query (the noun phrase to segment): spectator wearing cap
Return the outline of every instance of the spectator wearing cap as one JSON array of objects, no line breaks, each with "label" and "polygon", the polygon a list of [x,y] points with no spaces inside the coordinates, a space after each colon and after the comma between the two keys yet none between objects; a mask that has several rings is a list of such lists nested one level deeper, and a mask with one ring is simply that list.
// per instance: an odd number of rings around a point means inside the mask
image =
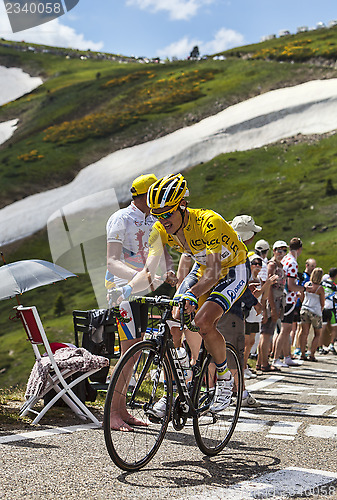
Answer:
[{"label": "spectator wearing cap", "polygon": [[[295,346],[294,355],[299,356],[301,355],[301,351],[299,341],[299,337],[301,334],[302,329],[302,325],[300,315],[300,311],[302,303],[301,298],[302,297],[298,297],[295,308],[294,319],[292,330],[291,334],[292,342]],[[304,285],[310,281],[310,277],[312,272],[316,267],[316,260],[312,258],[306,260],[304,273],[299,273],[299,279],[297,284]]]},{"label": "spectator wearing cap", "polygon": [[[298,296],[298,292],[303,292],[305,287],[297,284],[298,276],[298,268],[297,259],[302,251],[302,242],[300,238],[295,237],[290,240],[289,247],[289,253],[283,257],[281,263],[283,266],[286,278],[286,302],[283,319],[281,321],[282,325],[281,330],[275,342],[274,357],[273,365],[279,367],[298,366],[298,363],[291,358],[291,351],[290,332],[291,334],[296,303]],[[284,357],[284,361],[279,360],[282,353]]]},{"label": "spectator wearing cap", "polygon": [[268,272],[267,268],[268,258],[267,256],[270,249],[269,243],[266,240],[262,239],[256,242],[255,247],[255,252],[262,260],[262,266],[261,270],[259,274],[260,279],[264,282],[267,280],[268,276]]},{"label": "spectator wearing cap", "polygon": [[238,234],[243,242],[244,242],[246,246],[250,244],[253,240],[255,235],[262,230],[261,226],[256,225],[254,220],[251,216],[247,215],[239,215],[234,218],[230,224],[233,228]]},{"label": "spectator wearing cap", "polygon": [[269,261],[267,266],[268,272],[268,278],[276,274],[277,277],[274,283],[270,286],[266,306],[266,313],[262,321],[261,328],[261,332],[258,349],[257,369],[261,369],[262,372],[280,371],[279,368],[270,364],[268,359],[272,341],[277,321],[283,316],[284,306],[284,302],[285,274],[281,262],[288,249],[288,244],[280,239],[273,244],[273,256]]},{"label": "spectator wearing cap", "polygon": [[[259,276],[262,265],[262,259],[258,254],[254,254],[249,257],[251,269],[251,275],[248,286],[254,296],[262,306],[262,311],[265,306],[269,291],[270,286],[277,280],[277,275],[269,276],[263,283]],[[247,378],[253,378],[247,364],[249,355],[254,344],[256,335],[260,331],[260,327],[263,317],[262,313],[258,314],[253,306],[253,308],[251,308],[245,321],[245,340],[244,363],[245,368],[244,373]]]},{"label": "spectator wearing cap", "polygon": [[[243,371],[245,367],[244,362],[244,352],[246,340],[245,337],[245,325],[243,313],[243,308],[249,310],[253,307],[257,307],[260,313],[261,306],[248,288],[239,300],[234,303],[227,313],[222,316],[218,322],[217,327],[226,340],[232,343],[237,349]],[[246,245],[252,242],[256,233],[261,231],[262,227],[256,225],[254,220],[251,216],[245,215],[241,215],[235,217],[230,223],[241,239]],[[243,407],[258,407],[262,404],[256,400],[248,391],[245,386],[245,380],[244,382],[242,404]],[[247,258],[247,266],[250,271],[250,264]],[[229,358],[229,365],[231,368],[231,361]]]},{"label": "spectator wearing cap", "polygon": [[[147,204],[147,193],[149,188],[157,179],[154,174],[145,174],[138,177],[134,180],[131,187],[132,199],[130,205],[113,213],[107,223],[107,271],[105,281],[105,285],[108,290],[118,286],[124,286],[143,268],[148,254],[148,240],[151,229],[156,219],[150,214],[150,210]],[[148,310],[147,305],[123,300],[119,306],[123,317],[129,319],[124,323],[117,321],[118,333],[120,338],[122,354],[134,344],[142,339],[147,328]],[[112,413],[112,419],[110,423],[112,429],[124,431],[132,431],[131,425],[146,425],[130,415],[125,408]],[[168,271],[166,280],[174,284],[176,280],[173,271]],[[167,255],[167,262],[171,262]],[[157,278],[157,287],[160,282]]]},{"label": "spectator wearing cap", "polygon": [[[267,267],[268,259],[268,253],[270,248],[269,244],[266,240],[262,239],[257,241],[254,248],[255,254],[259,256],[262,260],[262,267],[260,271],[258,276],[261,280],[263,285],[265,283],[268,277],[268,271]],[[255,342],[251,349],[251,355],[256,357],[257,347],[259,343],[260,331],[255,338]],[[262,306],[265,310],[265,301],[263,298],[262,302]],[[253,255],[253,251],[251,254],[249,252],[248,256]]]}]

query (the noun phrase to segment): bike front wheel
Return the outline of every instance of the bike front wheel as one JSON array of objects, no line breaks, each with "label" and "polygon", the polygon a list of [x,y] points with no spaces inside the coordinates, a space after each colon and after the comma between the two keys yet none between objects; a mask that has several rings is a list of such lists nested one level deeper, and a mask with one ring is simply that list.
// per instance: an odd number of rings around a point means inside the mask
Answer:
[{"label": "bike front wheel", "polygon": [[[151,340],[140,342],[131,347],[118,362],[114,370],[107,393],[104,411],[104,433],[106,445],[111,458],[118,467],[127,471],[133,471],[138,470],[147,464],[153,457],[157,451],[165,435],[170,418],[172,405],[172,376],[165,356],[162,362],[162,370],[158,364],[160,360],[156,342]],[[151,412],[154,404],[165,395],[166,397],[166,409],[164,408],[162,417],[154,418]],[[127,424],[123,429],[123,421]]]},{"label": "bike front wheel", "polygon": [[241,364],[236,349],[230,344],[226,342],[227,350],[227,357],[231,371],[234,377],[235,382],[234,386],[236,395],[232,397],[231,404],[222,411],[215,413],[210,411],[210,407],[213,399],[215,390],[213,376],[214,372],[211,368],[212,357],[208,355],[204,363],[198,380],[195,394],[194,405],[198,412],[197,416],[193,418],[193,426],[196,441],[201,451],[207,455],[215,455],[222,451],[229,441],[233,433],[238,420],[241,406],[243,383]]}]

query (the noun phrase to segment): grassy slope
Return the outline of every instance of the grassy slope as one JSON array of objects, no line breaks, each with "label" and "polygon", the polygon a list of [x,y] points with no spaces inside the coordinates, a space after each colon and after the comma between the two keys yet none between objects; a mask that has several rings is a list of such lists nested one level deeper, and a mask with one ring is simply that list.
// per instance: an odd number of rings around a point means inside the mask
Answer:
[{"label": "grassy slope", "polygon": [[[30,67],[32,72],[37,73],[37,66],[46,80],[44,84],[31,93],[5,106],[0,109],[0,121],[19,117],[20,125],[15,135],[0,150],[0,183],[1,207],[30,194],[69,182],[83,167],[117,149],[152,139],[199,120],[230,105],[271,89],[299,83],[310,79],[330,77],[333,72],[328,68],[316,67],[311,64],[282,64],[260,60],[250,61],[234,58],[225,62],[219,61],[179,62],[166,65],[149,65],[131,64],[125,65],[110,61],[69,59],[56,55],[37,54],[0,47],[0,63],[23,65],[25,59],[25,68]],[[89,137],[82,142],[44,141],[48,127],[77,119],[77,130],[89,115],[105,112],[118,118],[126,106],[133,117],[129,126],[101,137]],[[165,94],[161,96],[161,102],[142,111],[144,95],[139,92],[148,87],[154,95],[154,87],[158,81],[174,80],[173,92],[179,89],[183,75],[192,74],[195,70],[201,74],[192,83],[199,83],[199,97],[179,104],[165,106]],[[144,72],[143,76],[120,85],[104,88],[105,84],[114,78],[118,78],[137,72]],[[206,80],[201,75],[207,71],[214,77]],[[28,157],[31,151],[37,151],[38,159]],[[189,90],[193,86],[187,82],[184,89]],[[23,155],[28,155],[26,160],[17,158]],[[146,73],[151,73],[151,79]],[[95,77],[100,72],[100,78]]]},{"label": "grassy slope", "polygon": [[337,55],[337,25],[333,28],[302,32],[295,35],[289,35],[275,39],[268,40],[260,43],[234,48],[221,53],[226,56],[237,56],[242,57],[247,55],[252,58],[264,58],[268,57],[272,59],[276,59],[286,61],[294,60],[303,61],[313,58],[317,60],[319,57],[327,62],[335,60]]},{"label": "grassy slope", "polygon": [[[41,88],[0,109],[0,120],[20,116],[22,125],[11,141],[0,150],[1,198],[4,204],[26,193],[64,183],[81,167],[115,148],[150,139],[200,119],[225,107],[267,90],[316,78],[337,76],[334,70],[309,64],[293,64],[234,58],[225,61],[179,62],[165,66],[145,66],[159,79],[172,77],[196,69],[206,69],[214,72],[214,78],[201,84],[203,97],[156,113],[144,115],[139,122],[112,136],[60,147],[51,147],[42,142],[41,130],[49,124],[71,117],[79,117],[101,107],[104,100],[91,98],[100,94],[100,86],[109,79],[140,70],[139,65],[122,65],[104,61],[67,60],[63,57],[4,50],[0,47],[0,63],[21,66],[35,74],[42,73],[47,80]],[[337,195],[326,196],[326,186],[329,178],[337,189],[336,159],[337,155],[337,137],[333,135],[316,141],[300,142],[288,141],[251,151],[222,155],[205,164],[194,167],[186,173],[191,192],[190,205],[214,208],[229,220],[239,213],[251,213],[264,228],[262,236],[270,241],[300,235],[306,244],[300,262],[302,268],[306,257],[313,255],[325,270],[335,264],[337,233],[336,229]],[[21,299],[24,304],[36,304],[50,338],[73,342],[71,310],[97,307],[88,275],[81,275],[77,278],[26,293]],[[7,320],[17,302],[13,299],[0,303],[0,385],[6,386],[25,382],[32,364],[31,350],[25,341],[22,326]],[[40,258],[51,260],[46,231],[41,232],[25,241],[18,242],[4,249],[8,262],[28,258]],[[41,148],[49,160],[23,165],[15,158],[28,148]],[[121,92],[111,96],[110,105],[112,110],[123,97],[147,82],[141,79],[124,86]],[[61,317],[54,317],[53,308],[57,296],[62,291],[67,309]],[[330,45],[336,37],[336,32],[330,31]],[[48,102],[50,93],[56,98]],[[96,78],[98,70],[102,76]]]}]

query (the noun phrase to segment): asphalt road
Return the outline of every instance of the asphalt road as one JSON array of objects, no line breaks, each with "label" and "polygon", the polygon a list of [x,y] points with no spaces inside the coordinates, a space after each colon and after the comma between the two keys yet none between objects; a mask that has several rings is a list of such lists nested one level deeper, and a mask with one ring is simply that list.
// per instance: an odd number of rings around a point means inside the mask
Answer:
[{"label": "asphalt road", "polygon": [[74,427],[59,429],[42,425],[31,431],[11,433],[0,432],[0,499],[7,499],[120,499],[167,499],[173,497],[179,499],[205,499],[294,498],[337,499],[337,355],[319,356],[317,363],[306,362],[300,367],[285,369],[279,374],[265,374],[247,382],[251,392],[263,403],[261,408],[242,411],[239,423],[229,445],[220,455],[211,458],[203,456],[196,445],[190,429],[175,432],[171,426],[159,451],[150,464],[141,471],[131,474],[119,470],[111,461],[105,447],[102,429],[84,427],[75,431]]}]

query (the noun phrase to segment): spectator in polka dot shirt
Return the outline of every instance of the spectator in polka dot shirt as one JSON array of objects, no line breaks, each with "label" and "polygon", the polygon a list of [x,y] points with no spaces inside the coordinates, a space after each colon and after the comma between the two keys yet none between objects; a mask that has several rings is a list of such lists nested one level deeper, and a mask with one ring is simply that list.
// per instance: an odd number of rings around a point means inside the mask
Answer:
[{"label": "spectator in polka dot shirt", "polygon": [[[299,365],[291,358],[290,345],[290,335],[292,328],[293,318],[298,295],[297,297],[298,292],[302,292],[304,289],[303,285],[297,285],[298,275],[298,268],[297,259],[302,251],[302,242],[299,238],[295,237],[291,239],[289,246],[289,253],[281,260],[286,278],[286,302],[283,320],[281,330],[275,343],[274,360],[273,364],[278,367],[297,366]],[[279,358],[282,352],[285,360],[281,361]]]}]

